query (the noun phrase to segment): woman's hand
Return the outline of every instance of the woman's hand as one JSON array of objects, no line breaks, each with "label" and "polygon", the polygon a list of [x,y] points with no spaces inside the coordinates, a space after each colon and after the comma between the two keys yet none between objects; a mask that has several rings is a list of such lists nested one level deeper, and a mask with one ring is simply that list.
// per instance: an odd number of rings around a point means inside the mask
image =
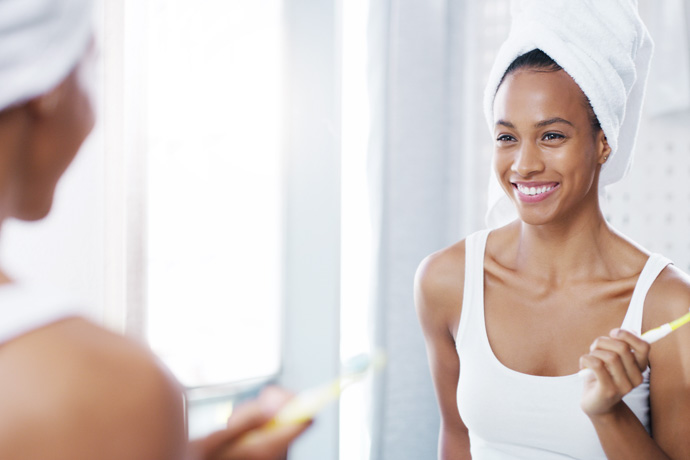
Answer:
[{"label": "woman's hand", "polygon": [[650,345],[635,334],[621,329],[613,329],[608,337],[598,337],[591,346],[589,354],[583,355],[580,359],[580,368],[590,368],[594,373],[588,375],[584,383],[584,390],[581,402],[581,407],[586,414],[591,417],[608,413],[621,401],[624,396],[643,381],[642,373],[647,369]]},{"label": "woman's hand", "polygon": [[236,409],[228,421],[226,429],[215,432],[204,438],[192,443],[195,454],[191,458],[202,460],[273,460],[286,459],[288,445],[309,426],[311,422],[286,426],[270,427],[265,426],[293,395],[276,387],[269,387],[263,391],[257,399],[243,404]]}]

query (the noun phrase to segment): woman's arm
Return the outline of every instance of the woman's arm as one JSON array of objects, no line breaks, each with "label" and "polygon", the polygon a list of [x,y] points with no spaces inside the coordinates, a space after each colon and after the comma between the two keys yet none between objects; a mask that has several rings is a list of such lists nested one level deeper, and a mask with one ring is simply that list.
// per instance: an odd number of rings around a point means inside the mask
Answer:
[{"label": "woman's arm", "polygon": [[[601,337],[594,342],[589,354],[582,356],[581,365],[593,369],[597,378],[585,383],[582,402],[583,409],[591,419],[608,459],[679,459],[690,458],[690,351],[690,329],[681,329],[651,346],[632,334],[613,330],[610,337]],[[686,276],[673,267],[668,267],[660,276],[649,291],[645,304],[645,318],[643,330],[651,329],[674,319],[687,312],[690,305],[690,285]],[[642,374],[648,363],[651,369],[650,386],[650,403],[652,434],[651,438],[640,422],[621,398],[641,382]]]},{"label": "woman's arm", "polygon": [[[686,325],[665,338],[653,344],[650,353],[650,365],[651,369],[650,386],[651,424],[653,438],[669,457],[675,459],[690,459],[690,325]],[[652,286],[648,295],[651,317],[647,329],[655,327],[675,319],[688,312],[690,305],[690,277],[673,266],[669,266],[661,274],[658,281]]]},{"label": "woman's arm", "polygon": [[464,244],[457,248],[449,249],[426,258],[419,267],[415,280],[415,304],[425,338],[430,367],[442,418],[439,439],[439,460],[470,459],[469,439],[467,429],[460,417],[457,405],[456,393],[459,375],[459,362],[452,330],[457,327],[462,300],[462,289],[464,277]]},{"label": "woman's arm", "polygon": [[668,459],[666,455],[657,443],[652,439],[636,416],[621,399],[643,380],[642,374],[648,363],[649,344],[630,332],[613,329],[608,337],[600,337],[593,343],[589,353],[581,358],[581,366],[589,368],[594,372],[594,376],[585,378],[581,407],[591,420],[608,459]]}]

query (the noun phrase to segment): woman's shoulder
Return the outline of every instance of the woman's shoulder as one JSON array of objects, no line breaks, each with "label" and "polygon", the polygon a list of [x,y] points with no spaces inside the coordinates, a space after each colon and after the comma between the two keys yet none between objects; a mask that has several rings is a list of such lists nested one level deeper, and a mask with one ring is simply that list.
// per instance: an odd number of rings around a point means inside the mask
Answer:
[{"label": "woman's shoulder", "polygon": [[465,265],[465,256],[466,240],[464,239],[433,253],[425,257],[419,265],[417,272],[417,278],[425,289],[434,290],[457,284],[458,276],[464,277]]},{"label": "woman's shoulder", "polygon": [[[687,414],[690,409],[690,394],[687,389],[690,388],[690,326],[686,325],[651,346],[649,354],[649,365],[652,370],[650,378],[650,403],[654,439],[671,458],[688,458],[690,425]],[[668,264],[655,280],[648,292],[644,307],[643,332],[674,320],[686,314],[690,306],[690,277],[676,266]]]},{"label": "woman's shoulder", "polygon": [[3,458],[16,458],[11,453],[28,449],[36,450],[36,458],[60,451],[60,458],[82,459],[86,453],[103,452],[102,458],[180,458],[185,448],[184,442],[175,439],[185,439],[183,399],[181,388],[146,347],[81,318],[68,318],[30,332],[0,346],[0,371],[6,378],[0,379],[0,403],[4,409],[0,421],[0,453]]},{"label": "woman's shoulder", "polygon": [[673,320],[689,311],[690,307],[690,276],[679,268],[672,264],[668,264],[660,273],[648,291],[645,303],[645,324],[643,325],[645,329],[652,328]]},{"label": "woman's shoulder", "polygon": [[418,267],[415,278],[415,303],[421,322],[425,326],[454,330],[457,326],[459,318],[464,289],[466,240],[463,239],[424,258]]}]

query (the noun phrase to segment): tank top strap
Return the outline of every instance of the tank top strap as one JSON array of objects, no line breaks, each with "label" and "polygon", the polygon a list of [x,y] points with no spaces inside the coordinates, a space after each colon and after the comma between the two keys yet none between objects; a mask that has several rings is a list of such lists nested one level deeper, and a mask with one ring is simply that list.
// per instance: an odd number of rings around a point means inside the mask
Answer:
[{"label": "tank top strap", "polygon": [[621,328],[641,334],[644,304],[648,292],[653,283],[664,268],[673,262],[659,254],[653,252],[649,257],[640,274],[632,295],[628,310],[622,324]]},{"label": "tank top strap", "polygon": [[[484,229],[468,236],[465,241],[465,273],[463,298],[461,310],[460,319],[456,336],[456,342],[458,345],[465,335],[465,331],[468,330],[468,324],[478,321],[483,321],[484,295],[484,258],[486,242],[490,229]],[[483,330],[483,324],[481,328],[474,327],[470,327],[468,331],[474,331]]]}]

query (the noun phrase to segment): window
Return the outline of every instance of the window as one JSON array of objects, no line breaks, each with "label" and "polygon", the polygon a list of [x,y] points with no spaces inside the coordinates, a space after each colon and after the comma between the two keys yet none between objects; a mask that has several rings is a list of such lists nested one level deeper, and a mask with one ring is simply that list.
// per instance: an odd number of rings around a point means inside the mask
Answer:
[{"label": "window", "polygon": [[[106,3],[105,24],[110,29],[106,67],[109,138],[108,182],[110,291],[120,296],[107,310],[113,318],[110,323],[135,336],[144,337],[190,391],[190,436],[195,437],[223,426],[232,404],[271,379],[297,392],[333,378],[339,368],[341,237],[341,198],[340,115],[340,8],[337,2],[309,4],[295,0],[225,1],[129,0],[122,4]],[[291,453],[291,459],[337,458],[338,436],[337,404],[330,406]],[[366,294],[342,300],[366,309],[361,300]],[[349,290],[360,282],[343,280]],[[357,216],[368,215],[365,209],[357,209]],[[364,166],[362,151],[356,167]]]},{"label": "window", "polygon": [[186,386],[194,387],[223,384],[276,374],[280,367],[282,249],[283,227],[282,221],[281,94],[281,0],[254,0],[250,2],[151,0],[147,42],[145,144],[148,160],[146,167],[147,335],[151,345]]}]

